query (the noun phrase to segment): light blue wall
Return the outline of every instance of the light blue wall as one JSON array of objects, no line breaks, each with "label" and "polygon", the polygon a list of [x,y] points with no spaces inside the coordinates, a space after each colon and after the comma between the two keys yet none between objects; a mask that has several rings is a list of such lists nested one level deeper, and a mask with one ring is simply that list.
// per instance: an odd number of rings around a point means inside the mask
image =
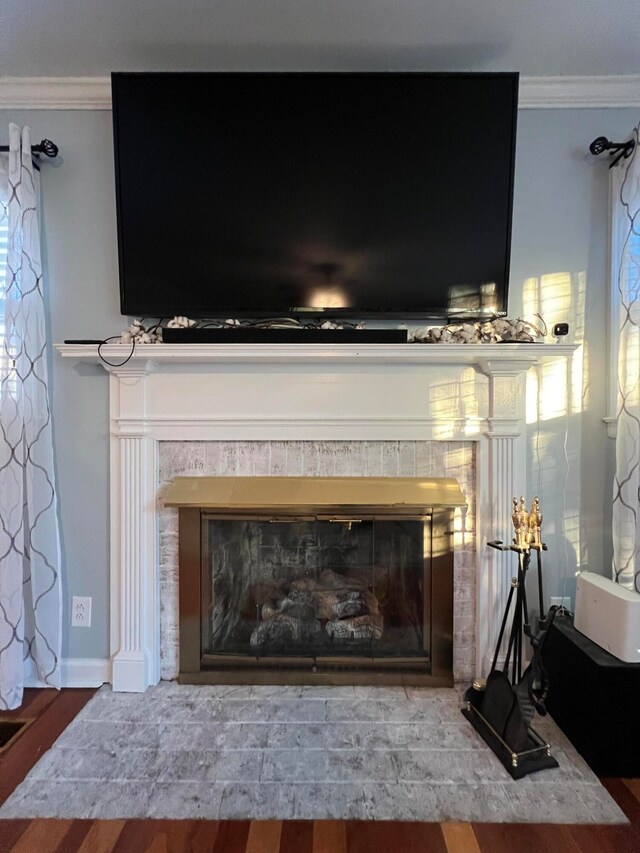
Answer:
[{"label": "light blue wall", "polygon": [[[118,332],[124,325],[119,313],[113,153],[110,112],[58,111],[3,111],[0,126],[6,128],[8,120],[30,125],[34,141],[47,136],[58,144],[62,155],[60,165],[43,164],[41,171],[45,284],[50,313],[50,341],[60,342],[67,338],[101,338]],[[55,450],[62,529],[62,546],[65,575],[63,626],[63,657],[108,657],[108,559],[109,537],[108,470],[108,376],[101,367],[67,363],[54,353],[50,357],[50,364]],[[72,594],[93,596],[92,628],[70,628],[69,606]]]},{"label": "light blue wall", "polygon": [[[579,546],[584,566],[596,571],[607,570],[611,550],[609,542],[612,444],[604,429],[606,381],[606,277],[607,167],[584,152],[592,139],[600,134],[623,139],[639,117],[635,110],[570,110],[522,111],[519,120],[512,259],[510,315],[522,311],[522,291],[525,280],[568,270],[577,280],[582,272],[586,282],[585,334],[589,353],[589,384],[586,409],[582,414],[555,418],[541,424],[540,436],[545,444],[543,476],[539,476],[535,449],[537,426],[530,426],[529,480],[533,487],[540,485],[549,545],[549,592],[556,593],[566,566],[572,578],[576,560],[569,545],[566,553],[559,531],[562,513],[563,450],[565,422],[569,422],[569,478],[564,511],[579,514]],[[60,146],[63,161],[55,167],[45,163],[42,170],[46,285],[50,310],[50,339],[58,343],[66,338],[99,338],[118,333],[125,324],[119,313],[111,113],[96,111],[4,111],[0,113],[0,128],[10,120],[31,126],[34,139],[49,137]],[[99,367],[79,366],[51,355],[51,381],[65,572],[64,656],[77,657],[108,657],[108,386],[106,373]],[[93,596],[93,623],[90,629],[69,628],[68,604],[72,594]],[[551,323],[565,318],[560,311],[545,318]]]},{"label": "light blue wall", "polygon": [[[574,374],[573,399],[568,416],[555,417],[529,425],[528,496],[539,490],[545,517],[544,532],[550,550],[545,560],[548,593],[570,595],[574,604],[576,568],[609,574],[611,563],[611,504],[614,443],[608,436],[602,418],[607,414],[608,230],[608,165],[606,157],[595,158],[588,153],[588,145],[596,136],[605,135],[614,140],[628,140],[631,128],[640,121],[640,110],[621,109],[521,110],[519,121],[514,208],[510,303],[511,316],[521,311],[526,280],[537,279],[541,284],[545,320],[550,324],[567,320],[572,327],[569,341],[583,342],[583,388]],[[551,376],[542,387],[542,408],[553,409],[554,399],[562,390]],[[560,289],[570,280],[570,305],[566,308]],[[560,287],[545,277],[560,274]],[[564,453],[565,429],[567,433],[568,473]],[[579,292],[584,286],[584,306]],[[566,535],[562,535],[562,516]]]}]

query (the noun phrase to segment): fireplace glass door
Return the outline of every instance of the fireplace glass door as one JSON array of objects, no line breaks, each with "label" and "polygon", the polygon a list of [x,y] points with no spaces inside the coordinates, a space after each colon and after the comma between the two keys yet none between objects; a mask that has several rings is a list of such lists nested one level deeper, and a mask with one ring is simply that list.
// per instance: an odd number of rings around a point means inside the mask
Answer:
[{"label": "fireplace glass door", "polygon": [[203,666],[228,663],[240,658],[269,667],[294,663],[360,665],[425,663],[429,660],[431,637],[430,623],[432,538],[431,518],[364,518],[360,520],[238,518],[221,518],[202,513],[201,608],[201,649]]}]

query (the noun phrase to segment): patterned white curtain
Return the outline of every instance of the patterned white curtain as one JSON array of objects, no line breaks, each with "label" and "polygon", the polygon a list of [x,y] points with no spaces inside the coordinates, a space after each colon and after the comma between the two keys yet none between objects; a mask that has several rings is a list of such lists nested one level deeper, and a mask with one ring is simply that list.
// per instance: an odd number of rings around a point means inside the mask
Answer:
[{"label": "patterned white curtain", "polygon": [[631,157],[620,161],[611,171],[612,225],[612,261],[614,296],[619,305],[617,329],[618,364],[618,385],[616,459],[616,469],[613,498],[613,578],[625,586],[640,593],[640,172],[639,127],[634,130],[635,146]]},{"label": "patterned white curtain", "polygon": [[61,609],[60,551],[47,380],[45,325],[38,212],[38,174],[33,165],[29,129],[9,125],[9,154],[0,153],[0,232],[6,234],[6,269],[2,269],[0,301],[0,710],[20,707],[25,677],[34,664],[39,680],[54,687],[60,687]]}]

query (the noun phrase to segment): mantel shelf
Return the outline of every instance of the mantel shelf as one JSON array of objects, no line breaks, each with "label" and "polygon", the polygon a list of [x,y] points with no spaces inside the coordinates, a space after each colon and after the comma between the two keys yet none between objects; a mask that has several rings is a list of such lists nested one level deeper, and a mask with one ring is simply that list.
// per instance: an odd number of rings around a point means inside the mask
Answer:
[{"label": "mantel shelf", "polygon": [[[303,364],[361,364],[454,365],[459,364],[482,367],[488,363],[507,366],[513,362],[522,366],[539,364],[562,358],[569,358],[578,347],[573,344],[535,344],[522,343],[509,345],[489,344],[263,344],[138,344],[127,366],[132,369],[139,368],[144,364],[271,364],[276,363]],[[62,357],[91,362],[100,362],[97,345],[55,344],[56,348]],[[111,344],[101,347],[101,352],[106,361],[121,362],[128,356],[130,349],[127,345]]]}]

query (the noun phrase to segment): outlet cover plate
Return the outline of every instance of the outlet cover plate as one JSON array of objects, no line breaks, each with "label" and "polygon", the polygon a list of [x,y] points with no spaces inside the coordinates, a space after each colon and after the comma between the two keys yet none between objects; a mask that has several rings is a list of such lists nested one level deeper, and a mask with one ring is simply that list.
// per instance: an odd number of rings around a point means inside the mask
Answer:
[{"label": "outlet cover plate", "polygon": [[91,613],[92,597],[73,596],[72,601],[72,606],[71,623],[72,627],[91,627]]}]

